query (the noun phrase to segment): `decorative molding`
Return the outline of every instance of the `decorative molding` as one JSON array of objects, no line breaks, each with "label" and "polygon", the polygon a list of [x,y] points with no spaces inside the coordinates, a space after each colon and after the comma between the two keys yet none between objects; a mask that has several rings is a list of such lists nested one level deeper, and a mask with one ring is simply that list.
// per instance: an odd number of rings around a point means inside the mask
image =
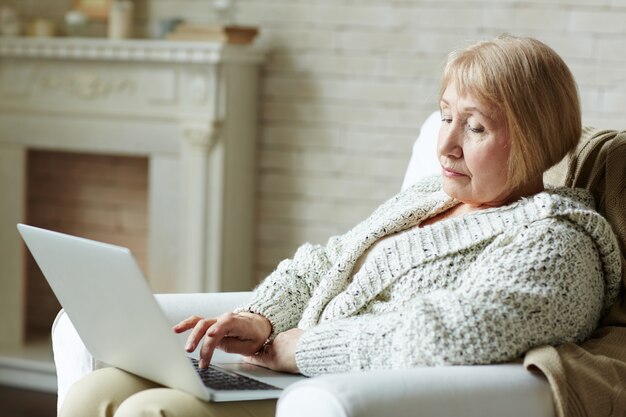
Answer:
[{"label": "decorative molding", "polygon": [[219,136],[221,125],[221,121],[205,121],[191,122],[187,121],[181,123],[183,137],[187,145],[189,145],[191,149],[200,150],[208,152],[211,148]]},{"label": "decorative molding", "polygon": [[190,97],[192,101],[196,106],[200,106],[208,102],[211,96],[211,90],[208,82],[206,78],[205,74],[194,76],[189,82],[188,89],[190,93]]},{"label": "decorative molding", "polygon": [[128,77],[118,77],[108,74],[100,74],[93,72],[82,71],[76,72],[64,72],[34,73],[31,78],[31,85],[36,95],[60,91],[81,99],[92,100],[106,98],[120,94],[126,96],[136,94],[138,89],[136,80]]},{"label": "decorative molding", "polygon": [[135,39],[127,40],[94,39],[88,38],[17,38],[0,38],[0,57],[60,59],[76,60],[109,61],[184,63],[194,64],[239,63],[258,64],[262,62],[264,54],[262,50],[248,46],[232,45],[214,42],[184,41],[150,40]]}]

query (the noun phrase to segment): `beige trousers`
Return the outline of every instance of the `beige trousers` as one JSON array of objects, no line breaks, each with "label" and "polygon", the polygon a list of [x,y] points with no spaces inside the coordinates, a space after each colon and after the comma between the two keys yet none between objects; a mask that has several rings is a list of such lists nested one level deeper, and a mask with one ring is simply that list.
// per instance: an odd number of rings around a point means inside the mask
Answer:
[{"label": "beige trousers", "polygon": [[201,400],[187,393],[165,387],[115,368],[104,368],[96,371],[86,376],[71,387],[61,408],[59,417],[205,417],[274,417],[276,408],[276,400],[268,400],[210,403]]}]

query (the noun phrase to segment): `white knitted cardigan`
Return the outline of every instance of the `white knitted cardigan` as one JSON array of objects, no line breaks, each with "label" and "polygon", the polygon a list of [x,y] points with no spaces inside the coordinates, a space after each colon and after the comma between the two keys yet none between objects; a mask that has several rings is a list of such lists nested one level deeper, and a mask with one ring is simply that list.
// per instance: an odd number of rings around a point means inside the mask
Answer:
[{"label": "white knitted cardigan", "polygon": [[[272,336],[296,326],[306,330],[297,344],[296,359],[300,371],[306,375],[362,370],[457,364],[484,364],[512,360],[533,347],[546,344],[556,345],[567,341],[580,342],[587,338],[616,298],[621,280],[621,263],[616,239],[607,221],[592,209],[593,201],[586,191],[561,188],[548,190],[509,205],[451,218],[420,228],[413,226],[459,203],[441,191],[440,178],[431,176],[383,204],[370,217],[342,236],[332,237],[326,246],[306,244],[300,247],[293,258],[280,263],[275,271],[256,288],[251,302],[235,310],[256,312],[268,318],[274,327]],[[361,268],[355,268],[357,261],[377,240],[402,231],[370,252]]]}]

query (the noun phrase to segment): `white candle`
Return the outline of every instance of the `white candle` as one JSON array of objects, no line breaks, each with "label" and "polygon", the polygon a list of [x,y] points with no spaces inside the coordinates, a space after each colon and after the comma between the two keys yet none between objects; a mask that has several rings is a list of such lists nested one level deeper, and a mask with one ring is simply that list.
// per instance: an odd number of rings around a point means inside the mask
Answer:
[{"label": "white candle", "polygon": [[109,38],[114,39],[132,38],[133,20],[133,5],[132,1],[126,0],[112,0],[109,13],[108,34]]}]

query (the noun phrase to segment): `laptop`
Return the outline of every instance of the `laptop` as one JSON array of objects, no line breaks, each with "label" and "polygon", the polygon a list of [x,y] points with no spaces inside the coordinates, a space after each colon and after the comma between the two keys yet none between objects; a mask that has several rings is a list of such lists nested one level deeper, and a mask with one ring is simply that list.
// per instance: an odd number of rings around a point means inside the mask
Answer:
[{"label": "laptop", "polygon": [[[126,248],[59,233],[18,223],[18,230],[58,299],[90,353],[98,360],[168,387],[184,391],[206,401],[238,401],[277,398],[285,387],[306,377],[281,373],[243,362],[238,355],[223,354],[221,358],[231,358],[225,362],[213,363],[208,370],[200,370],[184,350],[185,336],[177,336],[159,306],[130,250]],[[214,361],[220,356],[217,349]]]}]

